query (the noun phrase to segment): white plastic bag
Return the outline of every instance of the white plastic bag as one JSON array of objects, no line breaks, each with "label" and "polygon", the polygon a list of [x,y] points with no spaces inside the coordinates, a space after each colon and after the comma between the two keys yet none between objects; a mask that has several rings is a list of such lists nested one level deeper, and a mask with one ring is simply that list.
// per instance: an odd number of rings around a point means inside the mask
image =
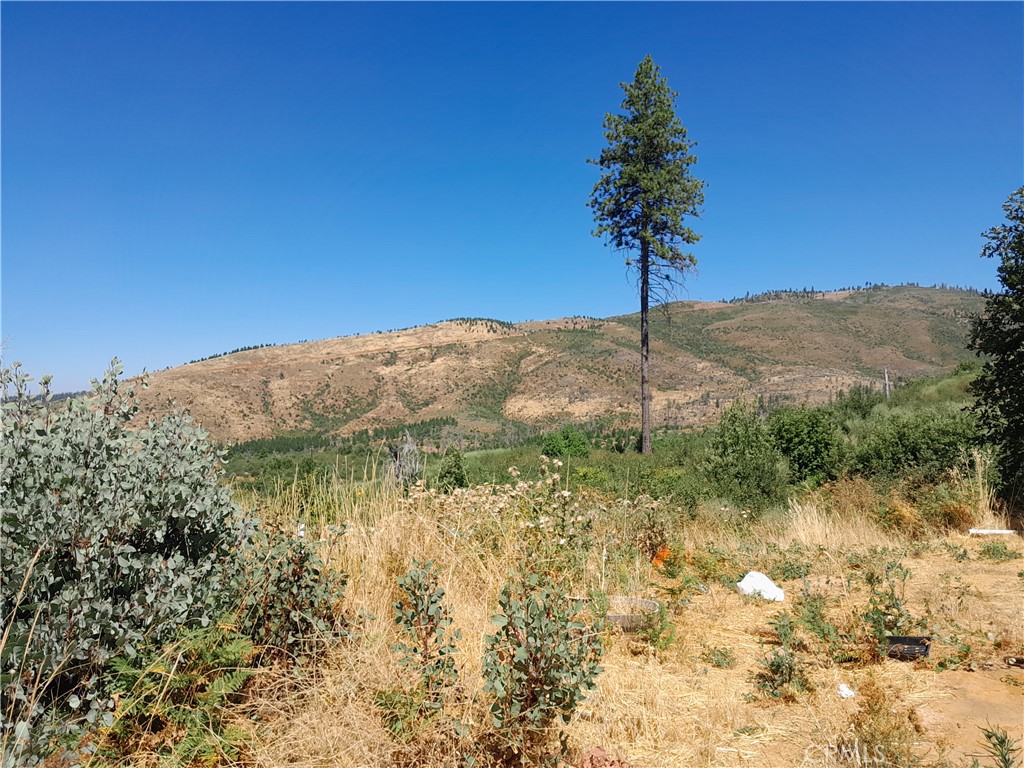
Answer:
[{"label": "white plastic bag", "polygon": [[780,602],[784,601],[784,591],[773,582],[769,577],[762,573],[756,571],[752,571],[747,573],[737,585],[741,594],[748,595],[758,595],[767,600]]}]

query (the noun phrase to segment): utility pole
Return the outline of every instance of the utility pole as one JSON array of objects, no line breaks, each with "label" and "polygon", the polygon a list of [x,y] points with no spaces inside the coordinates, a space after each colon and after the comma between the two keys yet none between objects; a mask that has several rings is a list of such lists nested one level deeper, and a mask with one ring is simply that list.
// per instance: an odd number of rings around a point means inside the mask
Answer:
[{"label": "utility pole", "polygon": [[885,393],[886,401],[889,401],[890,397],[890,382],[887,368],[884,369],[885,383]]}]

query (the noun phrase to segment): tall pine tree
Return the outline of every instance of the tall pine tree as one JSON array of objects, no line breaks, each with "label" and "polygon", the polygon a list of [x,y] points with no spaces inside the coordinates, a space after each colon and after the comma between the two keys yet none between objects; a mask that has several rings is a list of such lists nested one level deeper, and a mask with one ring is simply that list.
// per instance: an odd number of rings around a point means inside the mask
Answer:
[{"label": "tall pine tree", "polygon": [[686,217],[698,217],[703,203],[703,181],[692,177],[690,167],[698,159],[690,152],[695,144],[687,139],[686,129],[675,114],[675,94],[649,54],[640,62],[632,83],[621,83],[626,96],[621,105],[622,114],[605,114],[604,132],[608,145],[596,160],[588,160],[602,168],[602,176],[593,189],[589,202],[597,226],[592,234],[606,237],[614,248],[640,254],[638,260],[626,262],[638,270],[641,311],[641,452],[651,451],[651,403],[649,365],[649,306],[652,295],[658,301],[668,297],[687,271],[696,265],[696,258],[682,249],[697,242],[700,236],[684,224]]}]

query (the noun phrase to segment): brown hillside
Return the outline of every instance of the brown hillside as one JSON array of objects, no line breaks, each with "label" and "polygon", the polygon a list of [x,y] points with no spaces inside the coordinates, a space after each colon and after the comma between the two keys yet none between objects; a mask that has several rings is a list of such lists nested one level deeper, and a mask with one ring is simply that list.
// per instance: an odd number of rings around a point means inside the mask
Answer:
[{"label": "brown hillside", "polygon": [[[438,417],[455,417],[463,430],[494,431],[506,419],[542,426],[568,421],[635,422],[638,384],[638,315],[600,320],[574,318],[513,324],[487,320],[457,320],[406,330],[264,348],[230,354],[152,374],[141,396],[144,415],[159,413],[172,401],[187,405],[214,437],[233,442],[300,430],[346,434],[362,429],[411,423]],[[968,317],[982,308],[982,297],[968,292],[910,287],[896,287],[818,295],[814,300],[796,297],[731,303],[675,303],[652,315],[652,369],[656,425],[698,425],[716,419],[720,408],[735,397],[760,395],[795,402],[818,402],[855,383],[879,382],[885,367],[895,379],[942,371],[971,356],[964,348]]]}]

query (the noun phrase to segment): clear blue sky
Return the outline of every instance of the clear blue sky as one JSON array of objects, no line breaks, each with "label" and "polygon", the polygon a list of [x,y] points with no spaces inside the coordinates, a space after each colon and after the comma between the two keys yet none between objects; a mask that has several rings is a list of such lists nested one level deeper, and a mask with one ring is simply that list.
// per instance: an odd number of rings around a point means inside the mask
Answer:
[{"label": "clear blue sky", "polygon": [[913,281],[997,288],[994,263],[979,258],[982,231],[1002,221],[1001,203],[1024,179],[1024,3],[378,3],[2,3],[2,330],[4,361],[22,360],[31,374],[53,373],[56,390],[84,389],[116,354],[132,375],[237,347],[387,330],[464,315],[515,321],[579,314],[602,316],[635,311],[639,301],[623,260],[595,237],[587,198],[597,178],[603,115],[620,107],[621,89],[645,54],[651,54],[678,95],[677,112],[697,144],[695,174],[707,182],[696,273],[680,298],[716,299],[774,288]]}]

